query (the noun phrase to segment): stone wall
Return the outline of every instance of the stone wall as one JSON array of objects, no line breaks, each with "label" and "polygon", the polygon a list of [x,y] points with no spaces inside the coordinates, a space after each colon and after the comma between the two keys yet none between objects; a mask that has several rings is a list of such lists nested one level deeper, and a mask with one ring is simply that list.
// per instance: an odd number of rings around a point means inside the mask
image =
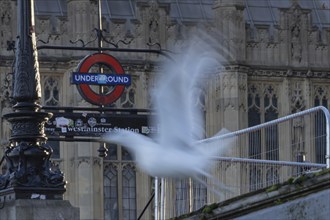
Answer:
[{"label": "stone wall", "polygon": [[[105,38],[113,44],[104,43],[104,47],[136,48],[163,49],[179,52],[191,35],[195,34],[197,29],[202,26],[204,31],[215,36],[217,44],[221,46],[228,63],[214,72],[213,78],[208,81],[205,97],[206,136],[211,136],[224,127],[233,131],[248,127],[248,110],[256,106],[248,104],[248,97],[276,97],[279,105],[273,106],[279,117],[313,107],[317,98],[321,100],[330,100],[330,71],[330,30],[326,28],[319,30],[311,25],[311,11],[303,9],[295,3],[288,9],[280,10],[280,19],[278,25],[274,26],[263,25],[249,26],[244,19],[244,0],[216,0],[213,5],[214,19],[203,23],[173,20],[170,16],[170,4],[157,1],[138,0],[135,6],[137,16],[133,19],[102,19],[102,28],[109,30],[103,33]],[[104,175],[108,170],[110,162],[98,157],[99,143],[63,142],[60,146],[60,156],[57,160],[68,181],[66,197],[72,204],[81,208],[81,218],[86,219],[104,219]],[[39,46],[45,45],[86,46],[93,47],[97,46],[95,29],[98,25],[96,0],[67,0],[67,16],[37,16],[36,21],[36,30]],[[43,94],[42,101],[44,105],[92,107],[80,95],[75,86],[70,84],[70,73],[76,69],[81,59],[92,51],[52,50],[38,50]],[[126,72],[132,75],[132,86],[126,90],[125,96],[112,105],[113,107],[150,108],[148,91],[153,88],[154,76],[161,70],[160,63],[166,58],[153,54],[143,53],[111,52],[123,65]],[[16,1],[8,0],[0,0],[0,108],[3,113],[9,111],[8,107],[11,88],[12,64],[14,57],[14,52],[10,46],[15,39],[17,30]],[[137,213],[141,212],[148,200],[152,190],[152,179],[134,167],[136,172],[137,190]],[[7,146],[10,129],[7,123],[1,119],[1,142],[3,147]],[[118,160],[115,166],[121,179],[121,168],[128,164]],[[239,156],[243,150],[238,142],[231,156]],[[152,209],[148,208],[147,218],[152,218]],[[291,156],[289,150],[280,154]],[[241,177],[237,175],[233,180],[239,182]],[[213,201],[210,191],[208,201]],[[174,182],[169,188],[175,188]],[[261,108],[261,115],[266,113]],[[313,157],[310,152],[306,157]],[[174,195],[174,190],[169,194]]]}]

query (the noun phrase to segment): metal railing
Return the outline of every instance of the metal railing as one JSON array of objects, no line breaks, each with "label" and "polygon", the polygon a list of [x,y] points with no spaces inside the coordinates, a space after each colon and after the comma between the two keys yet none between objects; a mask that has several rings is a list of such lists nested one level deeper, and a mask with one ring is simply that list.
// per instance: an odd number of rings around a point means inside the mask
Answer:
[{"label": "metal railing", "polygon": [[[230,198],[287,181],[290,178],[294,178],[303,174],[303,173],[324,168],[330,168],[330,141],[329,137],[330,125],[330,113],[324,106],[319,106],[300,112],[296,113],[271,121],[262,124],[226,134],[219,137],[214,137],[202,140],[200,143],[216,143],[226,138],[235,138],[235,143],[229,155],[218,157],[214,156],[215,164],[211,172],[214,179],[205,178],[205,183],[203,184],[193,178],[183,180],[171,179],[157,179],[155,187],[156,191],[155,208],[155,219],[166,219],[194,211],[199,208],[208,203],[218,202],[226,200]],[[162,184],[159,188],[159,180]]]}]

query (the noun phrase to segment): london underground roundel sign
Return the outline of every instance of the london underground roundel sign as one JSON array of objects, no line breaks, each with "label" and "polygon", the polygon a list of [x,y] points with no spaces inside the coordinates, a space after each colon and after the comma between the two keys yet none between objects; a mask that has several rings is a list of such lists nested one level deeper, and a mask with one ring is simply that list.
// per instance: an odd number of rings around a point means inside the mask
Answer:
[{"label": "london underground roundel sign", "polygon": [[[125,86],[130,85],[131,79],[129,75],[124,74],[124,70],[121,65],[113,56],[103,53],[96,53],[88,56],[84,58],[81,62],[78,67],[78,71],[72,73],[71,83],[76,84],[79,92],[86,101],[92,104],[99,105],[108,105],[112,103],[118,99],[124,92]],[[90,73],[89,71],[93,65],[98,65],[96,64],[101,64],[111,69],[113,73],[109,74],[105,73]],[[110,85],[114,87],[111,91],[105,94],[95,92],[91,87],[91,85],[109,86]]]}]

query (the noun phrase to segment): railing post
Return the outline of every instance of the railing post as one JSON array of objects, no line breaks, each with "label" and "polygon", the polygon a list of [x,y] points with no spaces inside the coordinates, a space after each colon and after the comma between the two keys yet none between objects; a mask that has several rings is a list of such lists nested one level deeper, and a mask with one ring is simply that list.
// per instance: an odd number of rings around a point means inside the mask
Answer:
[{"label": "railing post", "polygon": [[199,141],[197,144],[207,143],[226,138],[229,138],[237,136],[242,134],[251,132],[274,125],[290,120],[294,118],[300,117],[311,113],[316,112],[321,110],[324,114],[326,122],[326,153],[325,157],[326,161],[326,167],[330,169],[330,114],[328,109],[323,106],[318,106],[313,108],[309,109],[280,118],[271,121],[258,125],[229,133],[219,136],[209,138]]},{"label": "railing post", "polygon": [[155,204],[154,211],[154,220],[158,220],[158,214],[159,216],[158,207],[158,202],[160,201],[158,201],[159,183],[158,177],[155,177],[154,182],[155,180],[154,185],[154,189],[155,187],[154,191],[155,195],[154,200],[155,198],[154,203],[155,201],[154,206]]},{"label": "railing post", "polygon": [[326,154],[325,156],[327,168],[330,168],[330,114],[327,108],[323,107],[324,106],[319,106],[322,110],[325,116],[326,122]]}]

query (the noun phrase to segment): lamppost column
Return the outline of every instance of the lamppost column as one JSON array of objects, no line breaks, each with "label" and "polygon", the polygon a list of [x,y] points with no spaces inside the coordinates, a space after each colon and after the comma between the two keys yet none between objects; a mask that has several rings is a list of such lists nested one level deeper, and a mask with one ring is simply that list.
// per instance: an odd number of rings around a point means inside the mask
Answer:
[{"label": "lamppost column", "polygon": [[18,0],[17,10],[18,16],[18,34],[16,42],[15,68],[13,78],[13,102],[14,100],[13,112],[2,116],[12,124],[12,132],[9,140],[10,144],[6,149],[5,155],[6,163],[8,169],[6,174],[0,176],[0,195],[14,193],[16,199],[25,198],[30,198],[37,194],[49,199],[62,199],[65,188],[64,174],[58,169],[52,169],[50,159],[52,152],[52,148],[46,143],[47,138],[44,132],[44,124],[53,114],[40,111],[40,97],[41,99],[40,75],[38,65],[34,19],[34,0]]}]

